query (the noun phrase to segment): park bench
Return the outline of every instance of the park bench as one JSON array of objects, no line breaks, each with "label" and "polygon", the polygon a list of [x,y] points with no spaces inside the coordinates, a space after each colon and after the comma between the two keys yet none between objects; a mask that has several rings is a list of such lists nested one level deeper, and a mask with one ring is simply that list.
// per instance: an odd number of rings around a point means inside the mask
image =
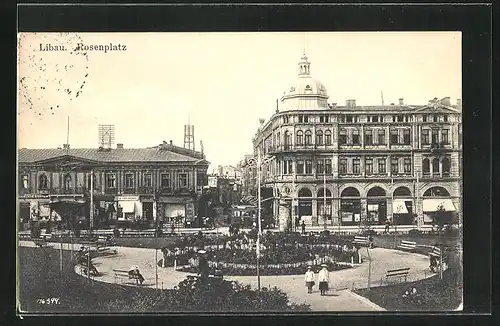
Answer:
[{"label": "park bench", "polygon": [[[397,278],[401,279],[403,277],[405,278],[405,282],[407,282],[407,277],[409,273],[410,268],[401,268],[399,269],[387,270],[385,277],[386,281],[390,280],[388,279],[391,278]],[[381,285],[382,283],[382,278],[381,280]]]},{"label": "park bench", "polygon": [[410,241],[402,240],[399,246],[397,247],[399,248],[407,250],[415,250],[417,245],[416,242]]},{"label": "park bench", "polygon": [[130,271],[126,270],[113,269],[115,279],[115,283],[118,283],[118,279],[122,278],[126,278],[130,280],[133,279],[136,281],[136,285],[140,284],[139,283],[139,279],[138,275],[130,273],[128,272]]},{"label": "park bench", "polygon": [[359,236],[355,236],[353,243],[365,246],[369,246],[370,244],[369,238],[367,237]]}]

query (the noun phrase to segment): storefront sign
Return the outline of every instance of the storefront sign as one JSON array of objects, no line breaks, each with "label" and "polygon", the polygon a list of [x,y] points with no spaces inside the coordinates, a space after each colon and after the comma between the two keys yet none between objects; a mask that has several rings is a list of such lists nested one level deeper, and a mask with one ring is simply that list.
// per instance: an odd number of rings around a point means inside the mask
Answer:
[{"label": "storefront sign", "polygon": [[135,196],[131,195],[133,196],[116,196],[115,199],[117,201],[134,201],[139,200],[139,196]]}]

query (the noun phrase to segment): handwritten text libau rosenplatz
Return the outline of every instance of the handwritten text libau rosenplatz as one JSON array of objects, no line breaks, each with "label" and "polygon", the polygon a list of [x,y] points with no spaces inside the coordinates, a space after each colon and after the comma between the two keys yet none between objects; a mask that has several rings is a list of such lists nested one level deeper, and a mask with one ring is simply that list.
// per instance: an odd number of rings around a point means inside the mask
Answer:
[{"label": "handwritten text libau rosenplatz", "polygon": [[[119,51],[127,51],[127,46],[123,44],[116,44],[112,43],[106,44],[93,44],[89,45],[82,43],[77,43],[76,48],[72,49],[74,51],[94,51],[108,53],[106,52]],[[70,48],[63,45],[57,45],[45,43],[40,43],[39,48],[40,51],[66,51]]]}]

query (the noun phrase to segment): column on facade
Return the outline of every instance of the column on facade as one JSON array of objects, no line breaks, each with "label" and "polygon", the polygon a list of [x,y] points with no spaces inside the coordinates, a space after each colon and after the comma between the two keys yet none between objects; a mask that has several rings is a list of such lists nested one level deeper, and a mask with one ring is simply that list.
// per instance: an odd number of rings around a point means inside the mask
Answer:
[{"label": "column on facade", "polygon": [[386,127],[385,137],[386,139],[386,145],[389,149],[390,147],[390,128],[388,124]]},{"label": "column on facade", "polygon": [[364,140],[365,140],[364,137],[365,139],[364,134],[364,126],[362,123],[361,128],[360,134],[361,142],[361,148],[364,148],[365,147]]},{"label": "column on facade", "polygon": [[367,198],[365,197],[366,198],[361,198],[360,201],[361,206],[360,217],[361,221],[366,220],[367,216]]},{"label": "column on facade", "polygon": [[397,187],[395,184],[394,187],[390,187],[389,185],[389,193],[386,195],[388,195],[386,208],[387,212],[387,219],[389,219],[392,221],[394,221],[393,212],[393,196],[391,196],[391,195],[396,187],[397,189]]},{"label": "column on facade", "polygon": [[279,215],[278,222],[279,230],[281,231],[285,231],[289,230],[292,222],[290,219],[291,219],[291,209],[293,209],[293,206],[290,201],[287,201],[283,199],[279,199]]},{"label": "column on facade", "polygon": [[390,155],[389,154],[386,158],[386,171],[387,175],[392,175],[391,164],[392,156]]},{"label": "column on facade", "polygon": [[360,158],[360,171],[362,176],[364,177],[365,175],[365,157],[361,155],[359,158]]},{"label": "column on facade", "polygon": [[430,176],[433,177],[434,170],[433,167],[433,158],[431,157],[427,157],[429,161],[430,172]]},{"label": "column on facade", "polygon": [[[136,170],[135,173],[134,188],[135,186],[135,194],[138,194],[139,192],[139,183],[140,177],[139,170]],[[141,214],[142,216],[142,211]]]},{"label": "column on facade", "polygon": [[442,159],[439,159],[439,174],[441,178],[443,175]]}]

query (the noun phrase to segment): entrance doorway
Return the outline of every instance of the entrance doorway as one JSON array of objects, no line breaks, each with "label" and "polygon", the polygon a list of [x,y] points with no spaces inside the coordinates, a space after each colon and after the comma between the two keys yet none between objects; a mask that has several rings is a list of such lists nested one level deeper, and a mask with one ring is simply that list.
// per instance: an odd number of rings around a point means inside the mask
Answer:
[{"label": "entrance doorway", "polygon": [[348,187],[342,191],[341,196],[341,210],[340,208],[341,225],[352,225],[359,224],[360,220],[361,210],[361,206],[360,193],[356,188],[352,187]]},{"label": "entrance doorway", "polygon": [[384,224],[387,219],[387,208],[386,191],[380,187],[377,186],[370,189],[367,194],[367,218],[371,224],[377,225],[378,224]]}]

